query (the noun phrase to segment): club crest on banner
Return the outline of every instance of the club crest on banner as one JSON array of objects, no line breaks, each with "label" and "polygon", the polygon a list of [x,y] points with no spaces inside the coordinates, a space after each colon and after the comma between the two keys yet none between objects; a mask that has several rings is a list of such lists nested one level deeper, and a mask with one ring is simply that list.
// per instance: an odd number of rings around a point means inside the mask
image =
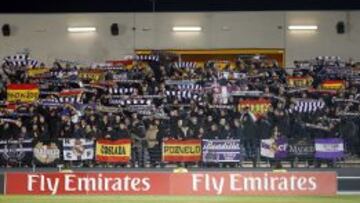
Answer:
[{"label": "club crest on banner", "polygon": [[33,150],[34,150],[34,156],[37,160],[38,161],[43,164],[49,164],[53,163],[58,159],[60,158],[60,150],[56,143],[51,142],[50,144],[44,144],[43,142],[40,142],[36,143]]}]

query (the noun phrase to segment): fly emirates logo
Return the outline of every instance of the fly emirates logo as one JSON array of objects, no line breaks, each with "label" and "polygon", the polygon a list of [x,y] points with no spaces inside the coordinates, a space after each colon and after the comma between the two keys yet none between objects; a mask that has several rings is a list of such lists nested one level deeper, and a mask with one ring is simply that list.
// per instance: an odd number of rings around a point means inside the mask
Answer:
[{"label": "fly emirates logo", "polygon": [[132,177],[128,176],[120,177],[107,177],[100,173],[91,176],[87,176],[83,177],[73,174],[64,174],[60,176],[53,177],[49,176],[36,174],[32,174],[27,176],[27,191],[31,192],[35,191],[42,192],[46,192],[50,193],[54,195],[60,192],[145,192],[151,190],[150,178],[146,177]]},{"label": "fly emirates logo", "polygon": [[316,191],[317,187],[317,178],[313,176],[291,175],[284,175],[276,174],[276,175],[265,173],[259,173],[257,176],[256,173],[250,175],[246,174],[245,175],[239,174],[230,174],[223,175],[209,174],[192,174],[192,190],[195,192],[199,192],[201,191],[210,193],[214,193],[218,195],[225,193],[234,193],[261,192],[306,192]]}]

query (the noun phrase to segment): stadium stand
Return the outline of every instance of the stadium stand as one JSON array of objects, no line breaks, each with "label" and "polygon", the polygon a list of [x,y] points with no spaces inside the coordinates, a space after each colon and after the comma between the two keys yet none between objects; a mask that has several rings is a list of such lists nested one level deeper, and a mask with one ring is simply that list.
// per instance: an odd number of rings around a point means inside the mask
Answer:
[{"label": "stadium stand", "polygon": [[360,151],[360,93],[359,89],[360,67],[356,64],[347,63],[338,57],[317,57],[308,61],[294,61],[294,68],[288,69],[279,66],[275,60],[262,57],[240,58],[235,62],[219,67],[216,61],[202,64],[190,61],[161,61],[167,53],[157,53],[149,55],[138,55],[115,64],[109,63],[87,66],[57,61],[50,68],[27,54],[16,55],[5,57],[1,66],[0,91],[1,108],[0,113],[0,163],[2,167],[22,167],[26,166],[49,167],[61,166],[70,167],[165,167],[173,166],[216,167],[320,167],[324,165],[328,167],[356,164]]}]

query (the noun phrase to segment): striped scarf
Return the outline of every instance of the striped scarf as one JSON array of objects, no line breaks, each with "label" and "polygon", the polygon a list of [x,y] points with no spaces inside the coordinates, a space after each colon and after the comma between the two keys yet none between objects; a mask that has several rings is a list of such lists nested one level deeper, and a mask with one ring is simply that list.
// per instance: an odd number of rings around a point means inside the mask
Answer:
[{"label": "striped scarf", "polygon": [[110,104],[115,105],[127,106],[136,105],[151,105],[152,103],[152,99],[110,99],[109,102]]},{"label": "striped scarf", "polygon": [[296,98],[294,107],[290,109],[289,110],[290,113],[295,112],[304,113],[308,113],[315,112],[324,108],[325,107],[325,103],[323,100],[309,99],[297,99]]},{"label": "striped scarf", "polygon": [[159,62],[159,56],[155,55],[136,55],[135,58],[135,60],[140,61],[154,61]]},{"label": "striped scarf", "polygon": [[180,101],[184,102],[188,100],[202,101],[200,100],[202,100],[201,96],[190,91],[178,90],[180,91],[166,91],[166,96],[171,99],[172,98],[176,98]]},{"label": "striped scarf", "polygon": [[37,60],[29,58],[27,54],[15,54],[17,55],[9,56],[8,56],[3,59],[6,64],[10,66],[14,66],[16,67],[23,66],[34,67],[38,67],[40,64],[41,63]]},{"label": "striped scarf", "polygon": [[190,83],[186,84],[178,84],[177,87],[179,90],[201,90],[202,88],[203,87],[199,84]]},{"label": "striped scarf", "polygon": [[107,91],[109,94],[122,95],[130,94],[134,93],[134,89],[136,89],[132,87],[128,88],[122,87],[118,87],[120,88],[108,88]]},{"label": "striped scarf", "polygon": [[173,67],[176,68],[195,68],[197,67],[197,63],[195,62],[191,62],[184,61],[180,62],[177,62],[173,63]]}]

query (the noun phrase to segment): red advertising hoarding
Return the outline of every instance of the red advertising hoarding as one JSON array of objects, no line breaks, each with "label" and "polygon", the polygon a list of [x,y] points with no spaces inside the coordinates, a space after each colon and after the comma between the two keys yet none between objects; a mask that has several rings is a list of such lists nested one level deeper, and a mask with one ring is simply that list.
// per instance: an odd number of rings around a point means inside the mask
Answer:
[{"label": "red advertising hoarding", "polygon": [[6,173],[6,194],[11,195],[50,195],[91,194],[106,195],[110,194],[135,195],[313,195],[322,196],[336,195],[337,187],[336,173],[332,172],[291,172],[283,173],[261,172],[203,172],[185,173],[181,174],[164,172],[153,172],[101,173],[90,172],[88,173]]}]

